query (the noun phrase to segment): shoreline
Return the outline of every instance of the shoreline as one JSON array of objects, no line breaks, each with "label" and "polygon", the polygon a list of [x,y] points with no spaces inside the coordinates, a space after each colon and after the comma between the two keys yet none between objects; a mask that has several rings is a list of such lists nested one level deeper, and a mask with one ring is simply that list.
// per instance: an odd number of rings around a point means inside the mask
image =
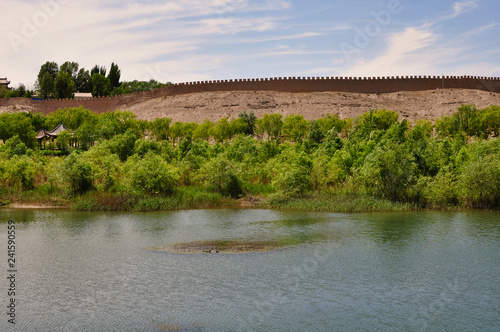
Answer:
[{"label": "shoreline", "polygon": [[[296,198],[285,203],[281,202],[277,203],[265,199],[247,198],[236,199],[230,202],[226,200],[220,204],[201,204],[198,206],[191,205],[179,206],[171,208],[158,208],[150,210],[144,210],[137,206],[125,206],[121,209],[109,209],[109,207],[96,205],[89,209],[76,207],[79,203],[75,202],[63,205],[45,204],[42,202],[35,203],[29,202],[24,203],[19,201],[6,205],[0,206],[0,209],[33,210],[48,210],[52,209],[81,211],[92,212],[162,212],[187,210],[218,209],[268,209],[280,211],[328,212],[333,213],[353,213],[390,212],[440,211],[471,211],[475,210],[484,211],[495,211],[487,209],[473,209],[457,206],[452,206],[430,207],[424,208],[411,205],[368,197],[370,199],[378,200],[381,205],[374,207],[372,200],[366,204],[363,200],[368,198],[366,197],[356,197],[350,201],[337,203],[329,201],[325,203],[325,199],[332,199],[332,197],[314,198]],[[318,205],[309,205],[310,200],[316,201]]]}]

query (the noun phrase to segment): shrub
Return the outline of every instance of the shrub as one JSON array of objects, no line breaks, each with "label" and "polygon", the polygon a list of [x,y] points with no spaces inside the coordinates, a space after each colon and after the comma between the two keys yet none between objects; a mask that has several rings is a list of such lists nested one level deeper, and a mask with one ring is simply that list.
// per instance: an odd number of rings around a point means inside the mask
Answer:
[{"label": "shrub", "polygon": [[476,161],[472,161],[465,164],[459,177],[458,184],[461,202],[465,207],[496,209],[500,208],[500,159],[498,155],[488,155]]},{"label": "shrub", "polygon": [[16,135],[8,139],[5,144],[3,148],[7,153],[11,157],[16,155],[18,156],[25,155],[27,152],[27,146],[20,140],[19,136]]},{"label": "shrub", "polygon": [[135,188],[150,193],[172,194],[179,177],[175,169],[164,161],[161,157],[150,152],[143,159],[139,160],[131,170],[132,172],[132,183]]},{"label": "shrub", "polygon": [[274,190],[280,193],[281,196],[290,197],[294,197],[301,196],[312,188],[312,183],[311,172],[313,164],[310,158],[302,151],[298,152],[290,148],[287,148],[267,166],[276,173],[273,178],[272,185]]},{"label": "shrub", "polygon": [[93,189],[93,173],[92,168],[90,163],[83,161],[82,157],[77,155],[76,153],[71,153],[64,161],[62,165],[62,171],[67,183],[69,184],[71,194],[83,194]]},{"label": "shrub", "polygon": [[199,179],[203,182],[206,189],[210,191],[218,193],[224,196],[228,196],[234,198],[240,198],[243,194],[241,182],[231,162],[223,156],[219,156],[207,162],[204,168],[199,172]]},{"label": "shrub", "polygon": [[387,144],[384,146],[380,146],[367,156],[364,163],[357,173],[366,191],[377,196],[389,198],[395,200],[405,200],[407,197],[406,192],[409,186],[415,179],[416,166],[414,162],[414,157],[407,148],[400,144]]},{"label": "shrub", "polygon": [[306,135],[308,127],[308,121],[301,115],[290,114],[284,118],[283,125],[283,132],[284,136],[296,142],[301,140]]}]

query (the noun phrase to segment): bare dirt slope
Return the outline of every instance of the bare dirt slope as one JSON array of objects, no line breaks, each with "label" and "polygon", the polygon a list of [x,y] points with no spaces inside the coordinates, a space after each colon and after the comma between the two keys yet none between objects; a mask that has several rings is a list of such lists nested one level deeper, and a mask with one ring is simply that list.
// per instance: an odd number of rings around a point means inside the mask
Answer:
[{"label": "bare dirt slope", "polygon": [[198,93],[157,98],[134,105],[126,105],[121,109],[127,109],[137,115],[139,119],[151,120],[158,117],[169,117],[175,121],[192,122],[202,122],[206,119],[215,121],[223,117],[236,118],[241,111],[254,111],[257,117],[261,117],[265,113],[280,113],[285,116],[289,114],[301,114],[308,119],[315,119],[330,114],[337,114],[342,118],[355,117],[373,108],[378,109],[384,108],[400,112],[400,119],[405,118],[410,120],[423,119],[435,120],[443,115],[450,115],[462,104],[472,104],[481,109],[493,105],[500,105],[500,94],[476,90],[445,89],[439,90],[408,92],[401,92],[377,94],[334,92],[302,93],[289,93],[262,91],[252,92],[216,92]]},{"label": "bare dirt slope", "polygon": [[[338,92],[290,93],[266,91],[205,92],[155,98],[147,100],[139,100],[119,106],[121,110],[129,110],[136,115],[139,119],[152,120],[159,117],[168,117],[176,121],[201,123],[206,119],[216,121],[223,117],[234,118],[242,111],[254,111],[257,117],[261,117],[265,113],[280,113],[285,116],[289,114],[302,114],[307,120],[322,117],[328,114],[337,114],[342,118],[348,118],[357,116],[372,109],[378,109],[385,108],[400,113],[400,119],[406,118],[410,120],[423,119],[435,120],[443,115],[450,115],[462,104],[472,104],[481,109],[493,105],[500,105],[500,93],[495,93],[477,90],[455,89],[439,89],[426,91],[383,93],[374,94]],[[0,107],[0,114],[4,112],[37,111],[30,106],[24,105]]]}]

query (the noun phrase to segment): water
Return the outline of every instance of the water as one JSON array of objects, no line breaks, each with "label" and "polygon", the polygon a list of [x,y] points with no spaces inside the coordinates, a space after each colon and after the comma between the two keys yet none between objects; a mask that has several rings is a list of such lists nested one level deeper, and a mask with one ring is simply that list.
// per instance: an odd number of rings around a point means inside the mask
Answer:
[{"label": "water", "polygon": [[[493,212],[434,212],[349,214],[288,212],[248,209],[202,210],[150,213],[89,213],[60,210],[0,210],[0,269],[1,331],[338,331],[498,331],[500,326],[500,214]],[[205,240],[276,241],[289,245],[284,249],[267,253],[186,255],[145,250],[149,246],[164,246],[175,243]],[[16,324],[14,329],[7,321],[7,222],[10,218],[16,220],[17,234]]]}]

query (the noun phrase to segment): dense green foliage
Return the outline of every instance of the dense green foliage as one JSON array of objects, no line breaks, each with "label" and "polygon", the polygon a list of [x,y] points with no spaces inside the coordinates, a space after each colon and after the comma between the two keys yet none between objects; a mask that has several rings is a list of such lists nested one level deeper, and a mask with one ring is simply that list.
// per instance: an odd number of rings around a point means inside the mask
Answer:
[{"label": "dense green foliage", "polygon": [[[354,119],[340,119],[334,114],[310,122],[300,115],[265,114],[260,120],[251,112],[230,120],[224,117],[215,123],[207,120],[200,124],[173,122],[169,119],[157,119],[150,122],[138,120],[129,112],[106,113],[98,115],[82,108],[63,109],[49,115],[16,113],[0,115],[0,200],[70,200],[80,209],[145,210],[212,206],[245,197],[250,200],[257,198],[262,206],[323,210],[354,211],[372,211],[423,208],[475,208],[500,209],[500,142],[499,138],[500,108],[494,106],[480,110],[464,104],[453,116],[440,118],[435,125],[428,121],[398,121],[397,113],[385,110],[373,110]],[[62,123],[73,132],[63,134],[55,144],[61,149],[69,148],[69,140],[77,138],[79,149],[55,152],[35,149],[34,132],[42,127],[50,129]],[[49,69],[43,76],[51,76]]]}]

